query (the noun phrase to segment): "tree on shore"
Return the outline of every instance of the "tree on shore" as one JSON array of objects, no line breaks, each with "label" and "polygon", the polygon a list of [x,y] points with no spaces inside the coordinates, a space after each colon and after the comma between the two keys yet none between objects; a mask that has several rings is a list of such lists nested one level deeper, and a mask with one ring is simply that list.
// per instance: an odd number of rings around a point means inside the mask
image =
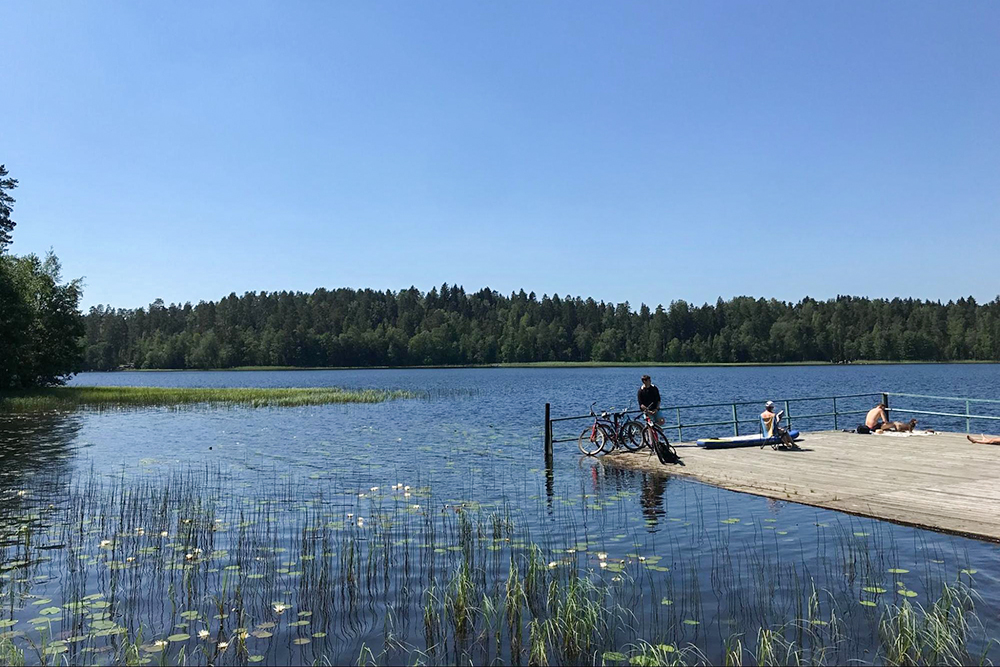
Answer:
[{"label": "tree on shore", "polygon": [[5,253],[15,224],[10,218],[15,201],[8,192],[16,187],[17,181],[8,177],[6,169],[0,166],[0,389],[22,388],[60,384],[82,367],[82,340],[85,330],[79,307],[81,280],[62,283],[60,262],[51,251],[43,259],[33,254],[20,257]]}]

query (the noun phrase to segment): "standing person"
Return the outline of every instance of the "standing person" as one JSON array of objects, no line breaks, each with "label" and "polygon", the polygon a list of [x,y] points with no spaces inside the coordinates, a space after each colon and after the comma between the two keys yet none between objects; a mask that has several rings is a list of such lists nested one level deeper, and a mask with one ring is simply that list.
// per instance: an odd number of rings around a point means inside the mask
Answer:
[{"label": "standing person", "polygon": [[890,423],[886,411],[886,405],[881,402],[873,408],[866,414],[865,424],[859,425],[856,429],[858,433],[868,434],[875,430],[880,424],[884,426]]},{"label": "standing person", "polygon": [[640,410],[646,413],[650,413],[655,424],[662,424],[664,420],[660,418],[659,411],[661,400],[660,394],[658,388],[652,383],[649,375],[643,375],[641,379],[641,385],[637,394],[637,398]]},{"label": "standing person", "polygon": [[782,446],[790,448],[795,448],[796,446],[787,431],[779,426],[783,411],[774,412],[774,402],[769,400],[765,405],[765,409],[760,416],[762,427],[766,438],[776,437],[775,436],[779,437]]}]

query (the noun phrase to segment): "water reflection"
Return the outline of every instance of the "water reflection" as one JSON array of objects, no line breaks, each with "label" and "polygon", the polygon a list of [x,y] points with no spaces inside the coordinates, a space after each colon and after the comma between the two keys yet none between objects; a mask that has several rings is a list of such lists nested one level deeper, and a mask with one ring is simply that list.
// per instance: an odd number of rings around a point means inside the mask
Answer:
[{"label": "water reflection", "polygon": [[46,477],[57,476],[69,469],[69,460],[73,457],[74,442],[83,425],[83,417],[75,414],[57,413],[0,416],[0,493],[7,494],[10,490],[22,487],[26,479],[44,471]]}]

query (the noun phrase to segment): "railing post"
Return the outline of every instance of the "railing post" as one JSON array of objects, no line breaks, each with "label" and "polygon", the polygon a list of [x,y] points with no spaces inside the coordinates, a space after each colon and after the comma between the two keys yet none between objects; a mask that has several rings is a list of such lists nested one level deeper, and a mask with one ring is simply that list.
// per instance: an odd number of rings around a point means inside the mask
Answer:
[{"label": "railing post", "polygon": [[889,394],[884,392],[882,394],[882,403],[885,408],[887,416],[889,412]]},{"label": "railing post", "polygon": [[678,442],[682,442],[682,433],[681,422],[680,409],[678,406],[676,409],[676,413],[678,428]]},{"label": "railing post", "polygon": [[832,397],[833,403],[833,410],[834,424],[835,430],[839,430],[838,419],[837,401],[836,396]]},{"label": "railing post", "polygon": [[734,402],[732,405],[732,410],[734,430],[734,435],[739,437],[739,425],[737,413],[737,407]]},{"label": "railing post", "polygon": [[546,461],[549,461],[553,457],[552,440],[552,432],[550,412],[550,404],[546,402],[544,413],[544,433],[545,453]]},{"label": "railing post", "polygon": [[791,430],[792,426],[792,419],[789,406],[789,401],[785,399],[784,404],[784,411],[787,418],[787,429]]},{"label": "railing post", "polygon": [[966,399],[966,421],[967,433],[971,432],[970,408],[970,401]]}]

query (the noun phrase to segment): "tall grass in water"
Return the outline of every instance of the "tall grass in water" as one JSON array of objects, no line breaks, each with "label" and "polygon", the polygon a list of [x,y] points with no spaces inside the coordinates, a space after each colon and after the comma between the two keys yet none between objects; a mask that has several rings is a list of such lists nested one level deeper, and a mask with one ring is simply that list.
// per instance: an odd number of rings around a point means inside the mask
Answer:
[{"label": "tall grass in water", "polygon": [[253,407],[287,407],[343,403],[376,403],[394,399],[416,397],[412,392],[369,389],[350,390],[339,388],[179,388],[153,387],[79,387],[73,386],[32,389],[0,392],[0,412],[55,410],[68,410],[80,408],[107,409],[137,407],[182,407],[195,405]]},{"label": "tall grass in water", "polygon": [[[710,664],[709,652],[730,664],[837,664],[849,661],[894,664],[959,664],[986,660],[966,647],[983,644],[983,629],[974,616],[972,592],[960,583],[943,588],[940,599],[925,609],[907,602],[877,608],[858,604],[859,586],[883,571],[878,555],[863,559],[854,547],[839,549],[838,572],[861,577],[838,595],[815,589],[794,570],[757,553],[753,571],[733,567],[748,558],[729,559],[727,543],[721,539],[714,564],[673,563],[666,571],[648,569],[640,558],[602,557],[579,539],[571,550],[534,542],[516,513],[502,506],[484,509],[436,503],[424,489],[362,489],[337,480],[306,493],[300,479],[263,474],[250,481],[212,469],[174,472],[164,479],[91,476],[69,486],[52,485],[45,494],[16,494],[0,507],[0,522],[5,538],[0,551],[0,590],[6,603],[0,658],[43,663],[289,664],[357,662],[361,664]],[[710,623],[696,597],[703,565],[721,598],[732,597],[735,626],[703,636],[696,629]],[[794,590],[802,603],[793,607],[773,600],[779,588]],[[734,593],[745,588],[752,593],[745,599]]]}]

